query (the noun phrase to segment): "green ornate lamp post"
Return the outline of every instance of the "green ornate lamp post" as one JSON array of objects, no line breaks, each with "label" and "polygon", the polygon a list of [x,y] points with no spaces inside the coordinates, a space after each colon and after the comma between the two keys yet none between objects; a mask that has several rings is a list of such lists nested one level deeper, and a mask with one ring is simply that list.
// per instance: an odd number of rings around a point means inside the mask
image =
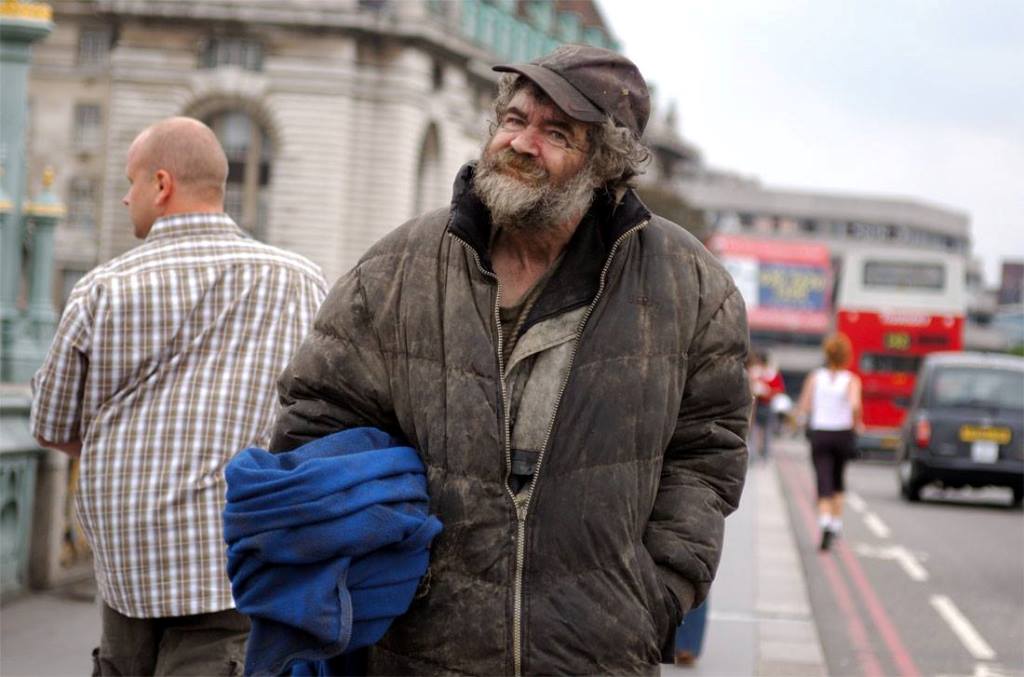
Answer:
[{"label": "green ornate lamp post", "polygon": [[[32,44],[48,35],[54,28],[51,8],[43,3],[0,0],[0,119],[0,164],[5,170],[0,181],[0,380],[7,382],[27,382],[40,363],[51,339],[55,321],[55,313],[52,303],[53,243],[54,229],[65,211],[50,191],[52,171],[44,182],[44,191],[32,201],[27,200],[26,152],[27,83]],[[28,299],[28,308],[19,308],[19,301],[25,295]],[[28,244],[29,259],[24,258],[24,247]]]}]

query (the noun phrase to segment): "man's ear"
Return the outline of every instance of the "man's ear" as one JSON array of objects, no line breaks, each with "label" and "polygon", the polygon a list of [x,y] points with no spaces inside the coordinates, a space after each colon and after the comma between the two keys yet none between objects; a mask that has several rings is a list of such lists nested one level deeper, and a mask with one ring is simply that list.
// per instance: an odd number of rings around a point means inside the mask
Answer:
[{"label": "man's ear", "polygon": [[175,188],[174,178],[165,170],[161,169],[156,172],[155,177],[157,192],[155,199],[156,206],[165,206],[173,195]]}]

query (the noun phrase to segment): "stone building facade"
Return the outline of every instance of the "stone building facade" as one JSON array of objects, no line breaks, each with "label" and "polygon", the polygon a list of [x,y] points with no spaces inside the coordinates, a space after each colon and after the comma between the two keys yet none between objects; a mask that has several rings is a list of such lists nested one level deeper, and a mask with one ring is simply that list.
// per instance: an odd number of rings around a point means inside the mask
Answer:
[{"label": "stone building facade", "polygon": [[446,204],[457,167],[478,154],[486,128],[496,75],[489,69],[495,62],[528,60],[564,42],[586,42],[616,48],[616,43],[591,0],[307,0],[285,3],[269,0],[94,0],[52,2],[57,29],[34,53],[30,84],[30,176],[40,176],[45,164],[58,169],[58,189],[70,212],[57,237],[58,305],[83,272],[135,245],[127,213],[119,203],[127,187],[123,166],[128,147],[139,130],[168,115],[191,115],[212,125],[228,152],[231,167],[226,208],[251,235],[311,258],[333,279],[348,269],[374,240],[419,212]]}]

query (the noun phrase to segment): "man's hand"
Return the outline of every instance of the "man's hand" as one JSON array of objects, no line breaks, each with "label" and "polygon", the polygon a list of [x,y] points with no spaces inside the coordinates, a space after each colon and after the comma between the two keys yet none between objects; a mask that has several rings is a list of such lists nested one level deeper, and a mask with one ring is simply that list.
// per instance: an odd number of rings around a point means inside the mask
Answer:
[{"label": "man's hand", "polygon": [[80,456],[82,445],[81,440],[76,440],[62,443],[52,442],[38,437],[36,440],[40,447],[52,449],[63,452],[73,457]]}]

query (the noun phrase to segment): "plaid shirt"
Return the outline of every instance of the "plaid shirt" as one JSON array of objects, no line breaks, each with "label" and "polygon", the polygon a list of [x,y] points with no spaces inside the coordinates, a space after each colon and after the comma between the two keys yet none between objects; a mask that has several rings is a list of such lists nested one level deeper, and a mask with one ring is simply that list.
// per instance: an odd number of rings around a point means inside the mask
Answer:
[{"label": "plaid shirt", "polygon": [[31,427],[36,437],[57,443],[82,440],[81,472],[76,501],[77,512],[94,551],[99,590],[107,604],[127,616],[152,618],[213,612],[233,607],[221,527],[226,488],[223,469],[230,457],[249,444],[265,446],[275,411],[274,381],[308,330],[327,289],[319,269],[304,258],[250,239],[224,214],[186,214],[158,220],[142,245],[89,272],[74,288],[46,360],[35,377]]}]

